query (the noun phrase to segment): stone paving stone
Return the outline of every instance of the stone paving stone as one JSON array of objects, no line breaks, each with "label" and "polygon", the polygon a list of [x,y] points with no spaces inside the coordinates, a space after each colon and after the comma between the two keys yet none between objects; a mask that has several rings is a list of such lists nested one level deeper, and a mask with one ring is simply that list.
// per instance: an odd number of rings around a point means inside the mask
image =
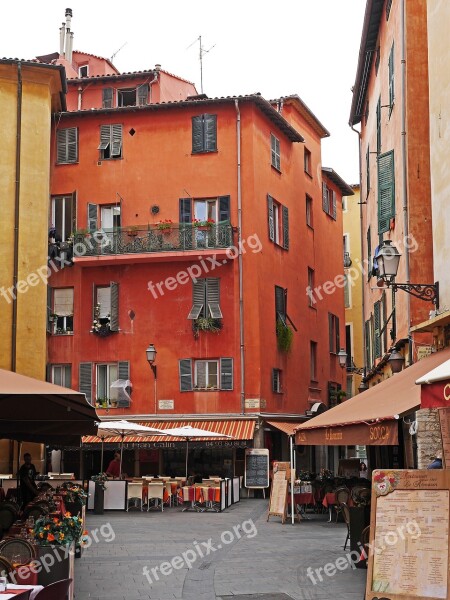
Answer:
[{"label": "stone paving stone", "polygon": [[[182,513],[179,508],[166,509],[163,513],[129,512],[108,512],[103,515],[87,515],[87,525],[89,531],[96,529],[98,541],[85,550],[81,559],[75,561],[75,600],[219,600],[230,597],[240,600],[281,600],[282,596],[296,600],[362,600],[367,570],[348,568],[331,577],[323,575],[323,567],[348,553],[342,550],[347,530],[344,523],[326,523],[328,515],[312,515],[311,520],[282,525],[279,519],[266,520],[268,500],[258,499],[245,499],[222,513]],[[159,571],[165,561],[169,563],[176,557],[182,557],[185,552],[191,561],[191,569],[185,564],[165,575]],[[150,582],[143,572],[145,566],[150,573]],[[321,568],[318,575],[314,571]],[[314,583],[308,573],[315,578]],[[156,577],[152,572],[156,568]]]}]

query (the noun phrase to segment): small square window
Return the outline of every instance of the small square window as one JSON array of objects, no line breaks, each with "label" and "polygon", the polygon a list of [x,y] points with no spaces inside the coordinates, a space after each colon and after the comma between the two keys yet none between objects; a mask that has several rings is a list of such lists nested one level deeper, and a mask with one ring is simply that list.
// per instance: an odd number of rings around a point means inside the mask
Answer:
[{"label": "small square window", "polygon": [[84,65],[79,67],[79,77],[81,78],[83,77],[87,77],[89,73],[89,67],[88,65]]},{"label": "small square window", "polygon": [[304,152],[304,170],[308,175],[312,176],[312,175],[311,152],[305,147]]}]

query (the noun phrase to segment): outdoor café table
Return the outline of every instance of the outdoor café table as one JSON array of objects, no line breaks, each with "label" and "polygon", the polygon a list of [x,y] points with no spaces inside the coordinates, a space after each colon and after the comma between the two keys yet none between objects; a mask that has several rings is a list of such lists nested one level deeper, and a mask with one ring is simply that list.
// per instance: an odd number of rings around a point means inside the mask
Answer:
[{"label": "outdoor caf\u00e9 table", "polygon": [[7,600],[16,598],[19,593],[27,591],[31,589],[30,600],[34,600],[37,594],[43,589],[44,589],[42,585],[17,585],[7,583],[7,591],[0,592],[0,600]]},{"label": "outdoor caf\u00e9 table", "polygon": [[183,512],[189,510],[189,508],[199,511],[204,512],[209,509],[216,510],[213,505],[220,502],[220,487],[197,485],[199,486],[185,486],[182,488],[183,498],[183,502],[190,502],[190,507],[183,508]]}]

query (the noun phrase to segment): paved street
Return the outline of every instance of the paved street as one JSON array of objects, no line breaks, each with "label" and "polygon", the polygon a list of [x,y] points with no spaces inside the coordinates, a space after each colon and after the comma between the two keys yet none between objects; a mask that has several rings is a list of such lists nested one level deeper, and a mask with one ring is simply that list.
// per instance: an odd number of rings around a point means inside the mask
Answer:
[{"label": "paved street", "polygon": [[[311,515],[311,520],[281,525],[280,518],[272,517],[266,522],[268,500],[256,499],[245,499],[221,513],[181,512],[181,508],[169,508],[161,512],[107,512],[102,516],[88,514],[86,527],[91,533],[91,539],[97,538],[75,563],[75,600],[167,600],[177,598],[185,600],[225,600],[231,596],[236,600],[304,600],[308,599],[363,600],[366,570],[346,568],[331,576],[313,574],[315,586],[307,574],[308,566],[317,569],[345,555],[343,549],[346,533],[345,523],[326,523],[327,515]],[[147,566],[147,577],[142,571]]]}]

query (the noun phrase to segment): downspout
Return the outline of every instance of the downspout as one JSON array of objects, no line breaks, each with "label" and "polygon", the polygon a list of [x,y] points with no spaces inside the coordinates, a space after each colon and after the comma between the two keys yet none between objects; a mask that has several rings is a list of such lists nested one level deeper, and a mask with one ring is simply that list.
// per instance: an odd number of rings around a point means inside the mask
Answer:
[{"label": "downspout", "polygon": [[239,324],[240,346],[240,395],[241,413],[245,415],[245,365],[244,342],[243,298],[243,271],[242,248],[242,200],[241,177],[241,119],[238,100],[235,100],[236,118],[237,152],[237,194],[238,216],[238,262],[239,284]]},{"label": "downspout", "polygon": [[[405,257],[406,283],[410,283],[410,266],[409,251],[406,243],[409,238],[408,198],[407,189],[407,159],[406,136],[406,41],[405,18],[405,0],[402,0],[401,9],[401,61],[402,75],[401,79],[402,91],[401,120],[402,154],[402,194],[403,216],[404,232],[405,250],[406,248]],[[409,356],[409,364],[412,365],[412,348],[410,326],[411,312],[410,295],[407,293],[407,320],[408,334]]]},{"label": "downspout", "polygon": [[22,68],[21,61],[18,61],[17,68],[17,98],[16,121],[16,150],[15,173],[15,203],[14,226],[14,254],[13,277],[13,287],[14,291],[12,301],[12,330],[11,353],[11,371],[16,372],[17,330],[17,295],[16,288],[18,280],[19,256],[19,219],[20,197],[21,139],[22,105]]}]

